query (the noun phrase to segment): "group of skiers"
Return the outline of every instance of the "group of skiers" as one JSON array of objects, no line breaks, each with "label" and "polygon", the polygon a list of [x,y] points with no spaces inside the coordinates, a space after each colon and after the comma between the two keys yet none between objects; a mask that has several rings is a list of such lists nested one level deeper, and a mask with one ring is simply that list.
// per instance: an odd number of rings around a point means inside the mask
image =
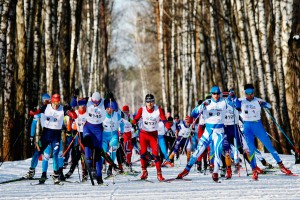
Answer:
[{"label": "group of skiers", "polygon": [[[130,114],[129,106],[125,105],[120,109],[116,100],[111,92],[106,93],[103,99],[99,92],[94,92],[91,97],[77,98],[78,94],[73,97],[70,104],[65,106],[61,105],[60,94],[55,94],[50,97],[47,93],[42,96],[42,106],[38,109],[29,113],[33,118],[30,136],[30,141],[35,147],[29,170],[23,177],[27,179],[33,178],[39,157],[43,153],[42,170],[42,176],[38,181],[43,184],[47,178],[48,161],[52,151],[53,163],[53,171],[52,178],[55,183],[59,183],[72,175],[80,159],[82,166],[82,181],[88,180],[88,172],[91,179],[95,178],[98,184],[103,184],[102,168],[108,164],[106,172],[108,176],[112,176],[114,171],[124,173],[124,165],[132,173],[132,152],[135,146],[140,156],[141,172],[140,178],[144,180],[148,178],[147,168],[151,160],[157,171],[157,178],[160,182],[165,180],[162,174],[161,166],[174,167],[174,157],[178,158],[181,154],[186,153],[187,159],[187,165],[177,178],[181,179],[187,175],[194,164],[197,164],[197,169],[202,171],[202,162],[205,170],[210,166],[213,181],[219,182],[219,168],[225,169],[226,178],[230,179],[232,175],[232,160],[238,169],[240,161],[238,153],[241,153],[251,166],[253,179],[258,180],[258,174],[264,172],[256,165],[256,157],[260,160],[264,166],[271,167],[263,158],[255,146],[254,140],[256,136],[265,146],[277,162],[281,171],[286,174],[293,174],[283,164],[272,144],[261,122],[261,108],[271,109],[270,104],[254,96],[254,88],[251,83],[244,86],[245,98],[237,99],[234,89],[222,93],[218,86],[213,86],[210,91],[210,96],[205,100],[200,100],[190,115],[181,120],[177,114],[173,118],[167,112],[167,118],[163,109],[155,104],[154,95],[148,93],[145,97],[145,105],[138,109],[135,115]],[[39,141],[34,143],[34,137],[38,119],[43,129]],[[69,171],[64,175],[63,168],[67,166],[70,149],[72,161]],[[67,132],[66,149],[63,148],[61,136],[62,131]],[[243,131],[239,126],[243,124]]]}]

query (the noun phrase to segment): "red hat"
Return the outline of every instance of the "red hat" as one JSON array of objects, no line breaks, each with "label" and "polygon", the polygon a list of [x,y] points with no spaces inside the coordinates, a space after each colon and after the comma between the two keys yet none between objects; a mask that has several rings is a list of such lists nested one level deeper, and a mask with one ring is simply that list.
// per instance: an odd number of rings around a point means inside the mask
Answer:
[{"label": "red hat", "polygon": [[189,123],[193,123],[193,117],[187,116],[185,117],[185,121]]},{"label": "red hat", "polygon": [[53,103],[58,102],[60,102],[61,98],[60,100],[60,95],[58,94],[53,94],[51,98],[51,102]]},{"label": "red hat", "polygon": [[122,107],[122,111],[129,111],[129,106],[125,105]]}]

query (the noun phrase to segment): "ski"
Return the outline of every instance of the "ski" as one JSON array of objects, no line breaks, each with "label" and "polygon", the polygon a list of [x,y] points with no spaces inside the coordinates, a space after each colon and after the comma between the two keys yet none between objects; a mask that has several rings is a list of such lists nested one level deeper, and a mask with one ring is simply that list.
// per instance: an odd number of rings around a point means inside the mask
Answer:
[{"label": "ski", "polygon": [[57,185],[61,186],[65,184],[62,182],[53,183],[53,184],[44,183],[36,182],[38,183],[34,182],[36,183],[31,183],[29,184],[33,186],[36,185]]},{"label": "ski", "polygon": [[179,181],[192,181],[192,179],[183,178],[181,179],[175,178],[172,178],[168,179],[163,180],[166,182]]},{"label": "ski", "polygon": [[104,180],[105,180],[115,177],[117,175],[111,174],[113,175],[109,175],[105,177],[104,176]]},{"label": "ski", "polygon": [[135,176],[135,177],[139,175],[141,173],[139,172],[134,171],[132,172],[123,172],[122,175],[124,175],[127,176],[125,175]]},{"label": "ski", "polygon": [[88,174],[90,178],[90,180],[93,186],[94,185],[95,185],[93,178],[93,176],[90,168],[87,162],[87,160],[84,154],[82,154],[83,160],[84,158],[84,163],[85,167],[87,170]]},{"label": "ski", "polygon": [[11,183],[20,181],[31,180],[39,180],[39,178],[25,179],[27,178],[22,177],[20,178],[14,179],[1,182],[0,183],[1,184]]},{"label": "ski", "polygon": [[145,179],[137,179],[131,180],[133,179],[127,179],[130,181],[142,182],[146,182],[153,183],[155,182]]},{"label": "ski", "polygon": [[109,186],[109,184],[107,183],[101,183],[103,184],[98,184],[98,186]]}]

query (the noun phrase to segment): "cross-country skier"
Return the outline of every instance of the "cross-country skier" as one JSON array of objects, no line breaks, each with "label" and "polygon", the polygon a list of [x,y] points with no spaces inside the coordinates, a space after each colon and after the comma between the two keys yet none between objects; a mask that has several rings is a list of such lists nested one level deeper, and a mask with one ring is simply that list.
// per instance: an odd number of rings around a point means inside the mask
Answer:
[{"label": "cross-country skier", "polygon": [[250,150],[250,158],[251,166],[253,173],[252,178],[257,181],[258,177],[258,172],[256,166],[255,152],[256,148],[254,142],[255,136],[264,144],[267,149],[271,154],[276,161],[279,166],[281,171],[286,174],[291,174],[292,172],[285,167],[282,162],[277,152],[274,148],[262,124],[261,119],[261,107],[271,109],[271,105],[263,100],[254,96],[254,86],[251,84],[246,84],[244,87],[246,97],[239,99],[241,102],[241,116],[244,122],[244,135]]},{"label": "cross-country skier", "polygon": [[140,150],[141,164],[142,172],[141,179],[148,179],[147,164],[147,147],[149,146],[151,147],[153,156],[154,156],[157,173],[157,179],[162,182],[165,178],[162,176],[161,165],[158,153],[159,149],[157,140],[158,138],[158,133],[157,131],[158,127],[158,123],[160,119],[165,123],[167,122],[163,109],[155,105],[155,99],[153,94],[147,94],[145,97],[146,106],[141,107],[138,111],[136,116],[134,117],[133,124],[136,124],[142,117],[142,123],[140,129],[140,145],[141,149]]},{"label": "cross-country skier", "polygon": [[41,113],[41,122],[43,129],[42,135],[38,143],[38,147],[34,153],[31,163],[30,171],[34,171],[37,164],[37,158],[42,154],[49,144],[51,145],[53,157],[53,174],[52,176],[54,183],[59,183],[59,171],[58,156],[60,149],[61,133],[63,126],[63,120],[65,115],[67,115],[73,119],[76,119],[77,117],[76,113],[70,109],[70,106],[62,106],[60,102],[60,94],[54,94],[51,98],[51,104],[44,105],[38,110],[34,113],[35,115]]},{"label": "cross-country skier", "polygon": [[195,107],[192,117],[197,118],[201,113],[205,121],[205,131],[200,140],[198,144],[197,149],[192,155],[190,160],[184,170],[179,174],[177,178],[182,178],[188,174],[192,166],[196,163],[197,159],[205,150],[209,144],[213,142],[214,150],[215,154],[214,165],[214,171],[212,175],[212,179],[217,182],[218,180],[218,174],[219,168],[222,164],[221,158],[222,148],[222,142],[224,131],[224,125],[226,109],[226,102],[220,97],[221,91],[218,86],[213,86],[210,91],[213,98],[205,100],[200,106]]}]

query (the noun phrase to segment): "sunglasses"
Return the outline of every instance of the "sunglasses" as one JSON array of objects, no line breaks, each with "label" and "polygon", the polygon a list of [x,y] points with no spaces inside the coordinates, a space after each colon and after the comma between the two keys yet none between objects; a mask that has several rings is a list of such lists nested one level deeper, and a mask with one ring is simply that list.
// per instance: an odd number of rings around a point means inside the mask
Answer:
[{"label": "sunglasses", "polygon": [[220,95],[220,93],[212,93],[212,95]]},{"label": "sunglasses", "polygon": [[99,101],[97,101],[92,99],[91,101],[95,104],[97,105],[101,102]]},{"label": "sunglasses", "polygon": [[60,104],[60,102],[52,102],[52,105],[59,106]]},{"label": "sunglasses", "polygon": [[153,98],[152,100],[146,100],[146,103],[153,103],[154,102]]},{"label": "sunglasses", "polygon": [[249,92],[244,93],[247,95],[252,95],[253,93],[252,91],[251,93]]}]

